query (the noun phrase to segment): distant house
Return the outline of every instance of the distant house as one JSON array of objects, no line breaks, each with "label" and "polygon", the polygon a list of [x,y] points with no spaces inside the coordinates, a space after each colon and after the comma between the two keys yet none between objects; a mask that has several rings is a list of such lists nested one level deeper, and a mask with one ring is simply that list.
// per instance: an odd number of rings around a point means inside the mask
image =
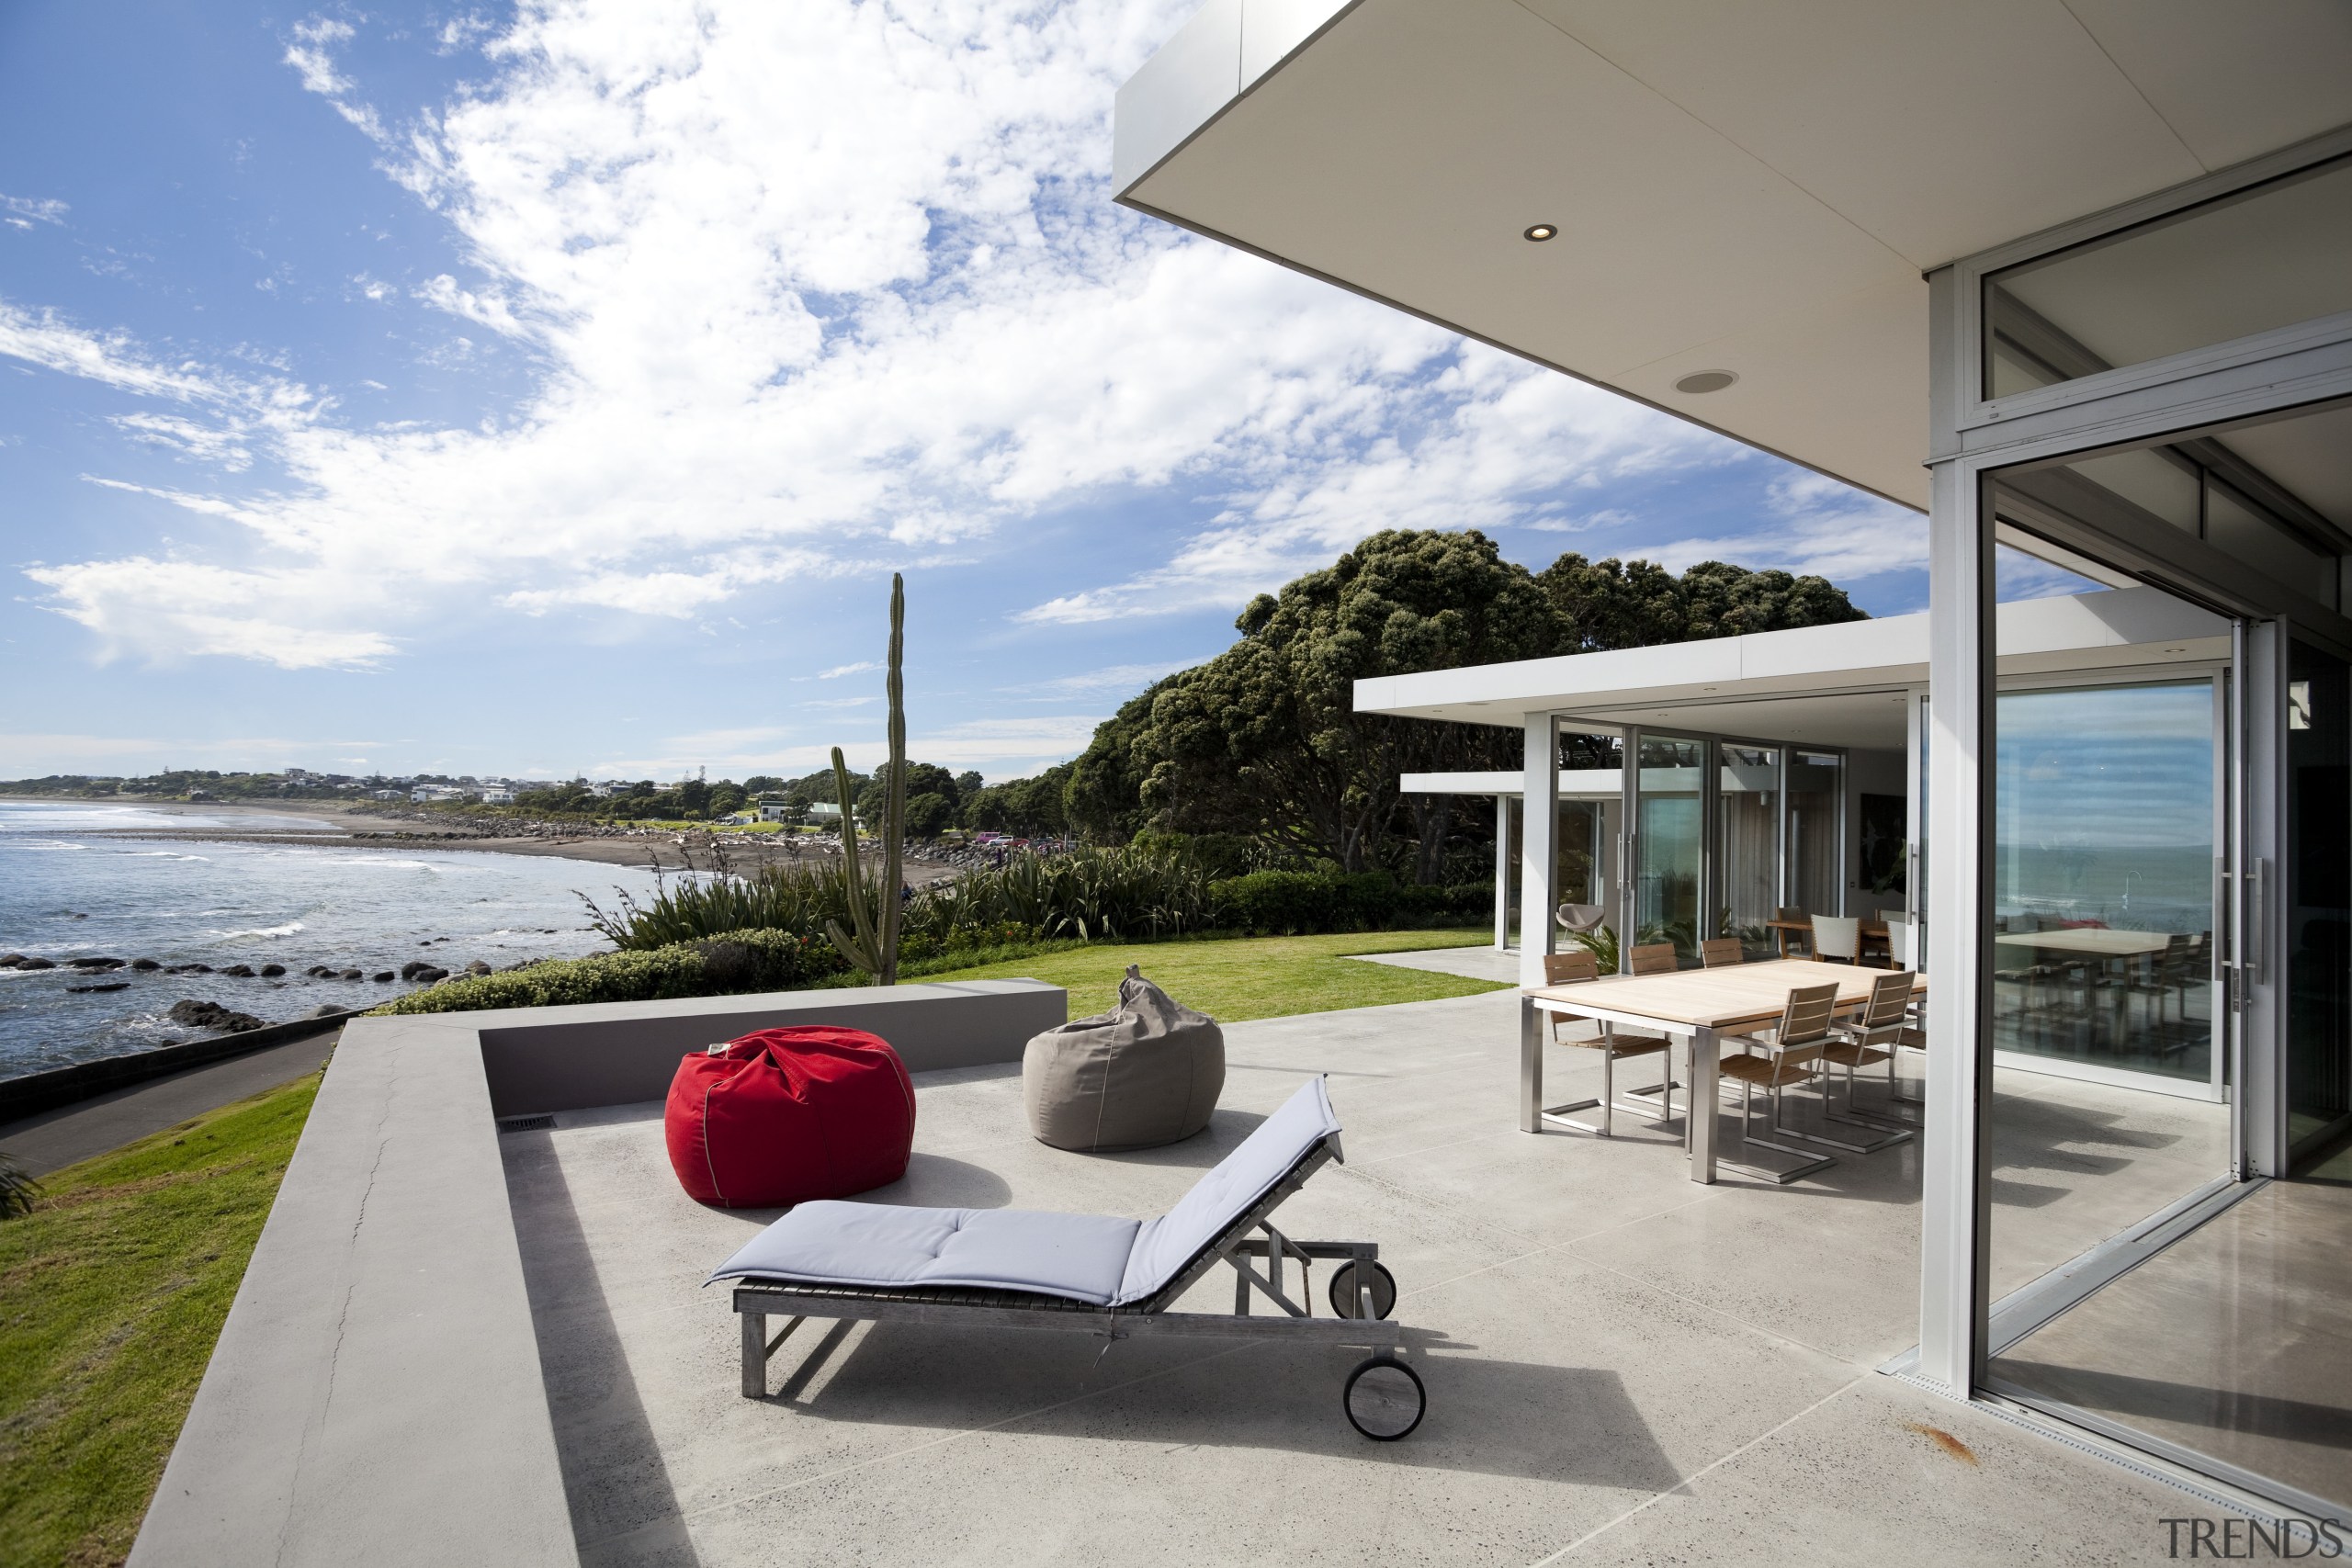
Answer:
[{"label": "distant house", "polygon": [[399,802],[410,798],[406,792],[397,789],[378,789],[371,792],[372,798],[379,801]]},{"label": "distant house", "polygon": [[480,799],[483,804],[493,805],[509,805],[514,803],[514,792],[510,789],[500,787],[487,787],[480,792]]}]

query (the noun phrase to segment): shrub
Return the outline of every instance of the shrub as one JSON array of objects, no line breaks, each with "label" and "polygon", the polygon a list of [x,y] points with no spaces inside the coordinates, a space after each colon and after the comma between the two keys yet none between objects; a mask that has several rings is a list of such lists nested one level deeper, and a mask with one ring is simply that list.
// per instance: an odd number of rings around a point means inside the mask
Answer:
[{"label": "shrub", "polygon": [[567,960],[548,960],[517,969],[443,983],[408,995],[374,1010],[384,1016],[512,1008],[673,998],[798,988],[847,970],[847,966],[824,941],[777,930],[741,930],[702,940]]},{"label": "shrub", "polygon": [[1453,923],[1491,908],[1492,890],[1479,884],[1451,887],[1399,884],[1385,873],[1261,871],[1211,884],[1212,919],[1216,926],[1262,933],[1304,934]]}]

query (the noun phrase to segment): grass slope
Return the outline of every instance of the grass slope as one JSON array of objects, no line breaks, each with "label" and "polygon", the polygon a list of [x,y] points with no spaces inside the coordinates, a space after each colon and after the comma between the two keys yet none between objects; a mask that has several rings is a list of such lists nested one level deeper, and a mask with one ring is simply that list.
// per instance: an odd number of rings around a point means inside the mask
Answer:
[{"label": "grass slope", "polygon": [[0,1224],[0,1567],[118,1564],[129,1549],[204,1371],[319,1086],[315,1076],[212,1112],[47,1178],[40,1205],[28,1215]]},{"label": "grass slope", "polygon": [[1347,955],[1483,945],[1492,938],[1477,931],[1458,929],[1086,947],[922,976],[922,980],[1030,977],[1066,987],[1073,1019],[1110,1009],[1127,964],[1134,964],[1176,999],[1226,1022],[1468,995],[1509,987],[1503,983],[1355,961]]}]

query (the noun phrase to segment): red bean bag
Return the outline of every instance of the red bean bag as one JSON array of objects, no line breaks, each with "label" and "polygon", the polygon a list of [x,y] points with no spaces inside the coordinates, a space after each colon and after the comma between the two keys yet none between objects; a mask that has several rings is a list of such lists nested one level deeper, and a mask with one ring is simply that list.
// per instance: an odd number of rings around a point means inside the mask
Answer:
[{"label": "red bean bag", "polygon": [[843,1027],[811,1026],[760,1031],[683,1058],[667,1099],[664,1127],[671,1162],[686,1192],[701,1202],[724,1207],[773,1207],[859,1193],[900,1179],[909,1161],[916,1110],[910,1077],[891,1045],[874,1034]]}]

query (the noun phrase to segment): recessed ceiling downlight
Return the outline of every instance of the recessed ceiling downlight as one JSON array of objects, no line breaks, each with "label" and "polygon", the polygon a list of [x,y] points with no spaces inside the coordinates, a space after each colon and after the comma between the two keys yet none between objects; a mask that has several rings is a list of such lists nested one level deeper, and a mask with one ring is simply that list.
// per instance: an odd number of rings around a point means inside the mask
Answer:
[{"label": "recessed ceiling downlight", "polygon": [[1548,223],[1537,223],[1523,231],[1523,238],[1531,242],[1540,243],[1548,241],[1555,236],[1558,231],[1555,225]]},{"label": "recessed ceiling downlight", "polygon": [[1692,373],[1679,378],[1674,384],[1675,389],[1681,393],[1696,395],[1715,392],[1728,388],[1738,380],[1736,373],[1719,369],[1710,369]]}]

